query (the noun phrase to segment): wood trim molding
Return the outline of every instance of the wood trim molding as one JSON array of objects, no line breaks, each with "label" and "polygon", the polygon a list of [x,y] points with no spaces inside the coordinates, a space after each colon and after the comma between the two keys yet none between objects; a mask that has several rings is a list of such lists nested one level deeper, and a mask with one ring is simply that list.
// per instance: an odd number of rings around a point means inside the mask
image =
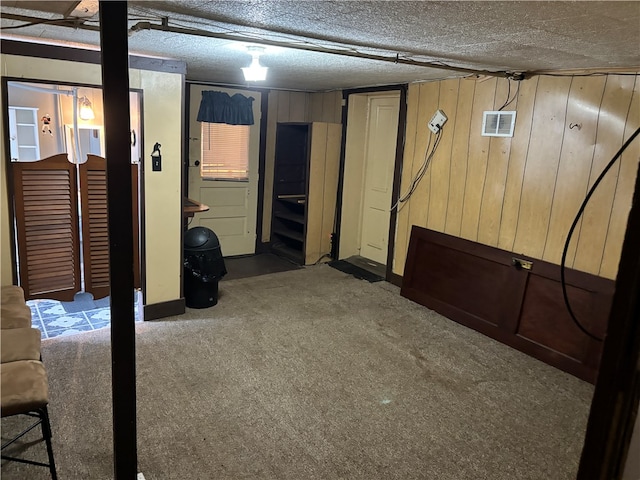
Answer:
[{"label": "wood trim molding", "polygon": [[398,90],[401,91],[407,89],[407,84],[393,84],[389,85],[383,85],[372,87],[366,87],[347,89],[343,90],[343,99],[347,99],[349,95],[353,94],[372,93],[390,91]]},{"label": "wood trim molding", "polygon": [[[407,115],[407,94],[408,86],[404,84],[400,90],[400,102],[398,116],[398,126],[396,144],[396,156],[394,164],[394,171],[392,183],[392,203],[400,197],[400,193],[403,165]],[[390,214],[388,237],[388,245],[386,271],[387,277],[393,276],[393,261],[395,253],[395,240],[398,223],[398,208],[394,208]]]},{"label": "wood trim molding", "polygon": [[[100,50],[96,50],[82,49],[64,46],[21,41],[6,39],[1,39],[0,48],[3,54],[71,61],[92,64],[101,64],[101,54]],[[186,75],[187,69],[184,61],[129,55],[129,68],[179,74]]]},{"label": "wood trim molding", "polygon": [[403,280],[403,276],[400,275],[395,273],[391,273],[388,278],[388,281],[392,284],[399,287],[402,287]]},{"label": "wood trim molding", "polygon": [[[14,202],[12,200],[15,194],[14,185],[14,181],[11,164],[10,142],[3,140],[5,159],[5,178],[0,180],[5,182],[6,192],[6,196],[0,200],[5,202],[8,207],[10,220],[9,224],[11,268],[12,274],[12,283],[18,286],[17,250],[15,221],[16,215]],[[1,111],[4,127],[2,131],[3,139],[9,138],[9,110],[5,107]],[[2,104],[8,107],[8,79],[4,76],[1,80],[2,88],[1,94],[2,98]],[[7,268],[5,264],[4,268]]]},{"label": "wood trim molding", "polygon": [[341,231],[342,215],[342,210],[344,186],[346,141],[348,112],[348,95],[343,89],[342,96],[341,121],[342,128],[339,163],[335,218],[334,239],[334,246],[335,260],[340,258],[339,248]]},{"label": "wood trim molding", "polygon": [[143,312],[143,317],[144,321],[154,320],[184,314],[186,310],[185,298],[181,296],[181,298],[169,301],[154,304],[144,305]]},{"label": "wood trim molding", "polygon": [[256,236],[255,249],[257,253],[262,243],[264,219],[264,202],[266,159],[266,150],[268,126],[268,102],[269,92],[261,92],[261,106],[260,135],[259,145],[258,178],[257,218],[255,232]]},{"label": "wood trim molding", "polygon": [[270,253],[271,251],[271,241],[265,242],[259,241],[261,242],[257,242],[256,247],[256,254],[265,253]]},{"label": "wood trim molding", "polygon": [[85,63],[100,64],[101,53],[99,49],[93,50],[76,48],[64,46],[6,39],[1,39],[0,47],[3,54],[14,55],[72,61]]},{"label": "wood trim molding", "polygon": [[637,75],[640,71],[640,65],[629,67],[618,67],[614,68],[610,67],[597,68],[581,69],[548,70],[540,70],[527,72],[525,76],[529,77],[539,75],[565,75],[569,76],[592,75],[597,74],[616,75],[620,74],[625,75],[627,74],[632,75]]},{"label": "wood trim molding", "polygon": [[[349,96],[353,94],[360,94],[399,91],[400,95],[400,107],[394,171],[394,191],[400,188],[402,162],[404,154],[404,141],[406,125],[406,103],[408,84],[393,84],[374,87],[348,89],[342,90],[342,112],[341,117],[342,131],[340,151],[335,222],[335,259],[340,258],[339,246],[341,232],[345,161],[348,113],[349,105]],[[390,221],[389,233],[389,245],[387,259],[387,277],[392,273],[392,264],[395,246],[394,236],[398,217],[392,213]]]}]

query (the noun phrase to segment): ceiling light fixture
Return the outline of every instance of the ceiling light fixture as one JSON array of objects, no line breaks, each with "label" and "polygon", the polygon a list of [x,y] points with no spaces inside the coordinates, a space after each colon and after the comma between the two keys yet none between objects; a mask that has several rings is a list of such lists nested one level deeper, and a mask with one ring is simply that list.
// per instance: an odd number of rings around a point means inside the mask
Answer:
[{"label": "ceiling light fixture", "polygon": [[80,105],[80,110],[79,115],[82,120],[93,120],[95,117],[94,111],[93,111],[91,102],[89,100],[85,95],[79,99]]},{"label": "ceiling light fixture", "polygon": [[249,67],[242,68],[243,73],[246,81],[264,81],[266,78],[268,68],[260,65],[259,61],[259,57],[264,51],[264,47],[258,46],[248,46],[247,48],[252,57],[252,61]]}]

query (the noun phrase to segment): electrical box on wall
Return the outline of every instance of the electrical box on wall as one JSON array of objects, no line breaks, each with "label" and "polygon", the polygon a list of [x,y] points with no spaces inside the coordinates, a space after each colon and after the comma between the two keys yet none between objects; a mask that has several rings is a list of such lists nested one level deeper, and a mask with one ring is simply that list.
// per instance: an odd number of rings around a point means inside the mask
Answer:
[{"label": "electrical box on wall", "polygon": [[435,113],[431,119],[428,124],[428,128],[434,133],[436,133],[441,130],[444,125],[448,119],[444,112],[442,110],[438,109]]}]

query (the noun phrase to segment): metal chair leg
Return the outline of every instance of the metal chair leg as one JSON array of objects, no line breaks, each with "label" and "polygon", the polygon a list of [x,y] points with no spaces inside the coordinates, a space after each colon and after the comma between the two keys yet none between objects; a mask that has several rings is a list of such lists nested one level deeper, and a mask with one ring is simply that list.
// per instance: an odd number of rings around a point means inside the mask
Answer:
[{"label": "metal chair leg", "polygon": [[42,429],[42,434],[46,445],[49,464],[41,462],[3,455],[1,455],[2,459],[33,465],[45,467],[49,468],[52,480],[57,480],[57,474],[51,440],[52,434],[47,407],[45,406],[31,412],[27,412],[23,414],[32,417],[37,418],[38,420],[12,439],[2,445],[2,449],[7,447],[36,427],[40,424]]},{"label": "metal chair leg", "polygon": [[46,444],[49,462],[49,467],[52,478],[52,480],[57,480],[57,474],[53,452],[51,439],[52,435],[49,416],[47,407],[46,406],[42,408],[41,407],[40,412],[42,416],[42,428],[43,436],[45,440]]}]

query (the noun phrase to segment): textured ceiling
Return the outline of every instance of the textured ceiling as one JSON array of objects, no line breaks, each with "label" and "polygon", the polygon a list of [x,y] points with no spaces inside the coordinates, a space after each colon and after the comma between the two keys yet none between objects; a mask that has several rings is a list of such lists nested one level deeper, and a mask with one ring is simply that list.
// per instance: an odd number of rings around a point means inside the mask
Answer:
[{"label": "textured ceiling", "polygon": [[[269,44],[259,61],[270,68],[268,78],[261,86],[315,91],[409,82],[465,74],[454,70],[433,68],[438,65],[483,71],[529,72],[583,69],[608,70],[620,68],[635,69],[640,68],[640,2],[593,1],[569,2],[365,1],[279,1],[275,0],[225,1],[180,0],[176,1],[129,1],[131,35],[128,42],[132,53],[179,59],[187,62],[187,79],[244,85],[240,68],[249,64],[251,57],[246,51],[246,44],[256,43]],[[33,40],[99,46],[99,32],[86,29],[98,27],[97,1],[67,2],[31,2],[2,0],[2,38],[28,38]],[[28,22],[15,19],[15,15],[46,19],[50,22],[12,29]],[[74,28],[59,25],[62,18],[75,18]],[[203,32],[216,38],[189,34]]]}]

